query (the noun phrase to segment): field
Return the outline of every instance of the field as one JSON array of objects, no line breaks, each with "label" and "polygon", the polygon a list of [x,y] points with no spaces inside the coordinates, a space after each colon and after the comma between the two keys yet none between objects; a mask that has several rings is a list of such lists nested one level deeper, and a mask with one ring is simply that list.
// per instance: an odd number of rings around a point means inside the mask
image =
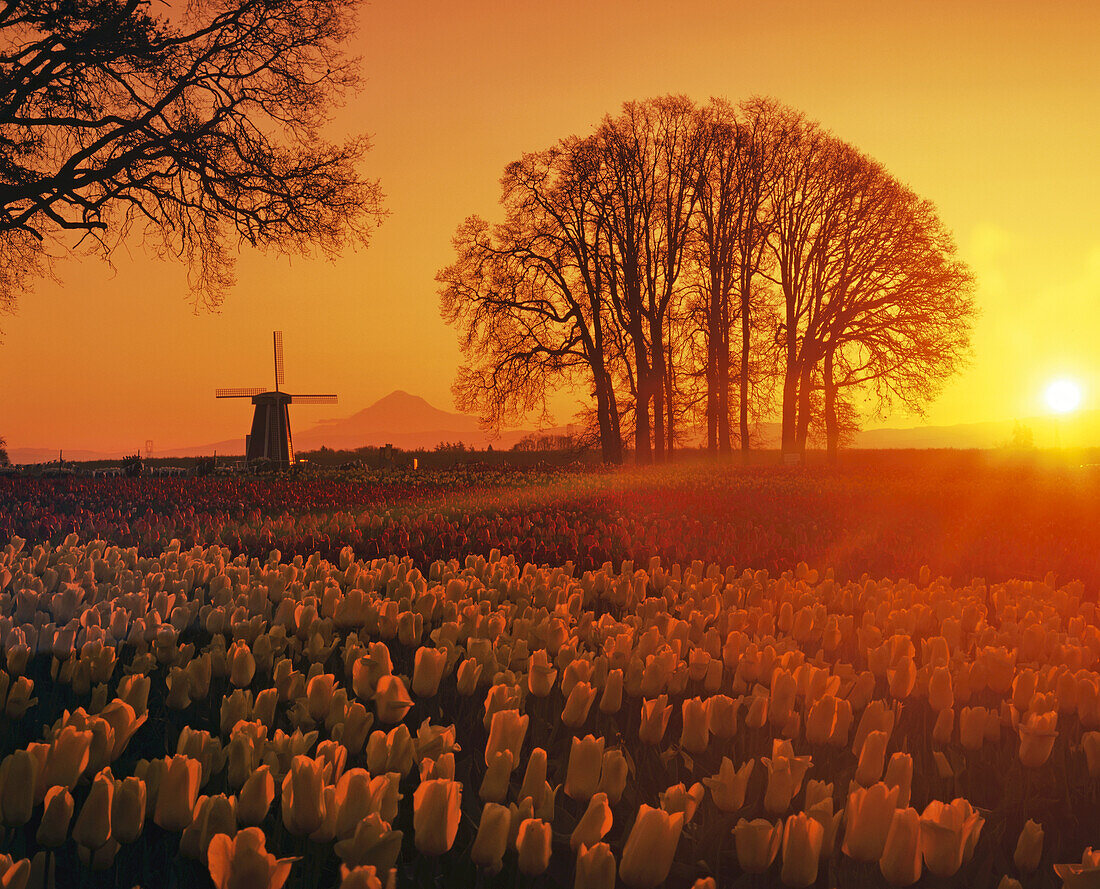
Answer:
[{"label": "field", "polygon": [[833,469],[686,465],[647,471],[476,468],[277,479],[0,479],[0,637],[4,642],[0,734],[0,886],[296,886],[571,886],[686,887],[711,878],[717,886],[997,886],[1004,877],[1038,888],[1087,884],[1100,880],[1100,799],[1100,467],[958,455],[866,453]]}]

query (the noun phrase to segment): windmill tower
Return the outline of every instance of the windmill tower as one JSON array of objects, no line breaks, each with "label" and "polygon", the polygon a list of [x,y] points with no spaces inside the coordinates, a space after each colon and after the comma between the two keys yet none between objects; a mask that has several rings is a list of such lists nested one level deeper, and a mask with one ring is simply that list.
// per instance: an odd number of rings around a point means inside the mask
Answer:
[{"label": "windmill tower", "polygon": [[274,331],[273,336],[275,375],[275,389],[271,391],[260,388],[244,388],[216,389],[216,398],[250,398],[255,407],[250,434],[246,438],[246,458],[249,462],[265,459],[283,467],[292,465],[295,460],[289,418],[288,406],[292,403],[303,404],[337,404],[337,395],[292,395],[281,390],[284,380],[284,371],[282,331]]}]

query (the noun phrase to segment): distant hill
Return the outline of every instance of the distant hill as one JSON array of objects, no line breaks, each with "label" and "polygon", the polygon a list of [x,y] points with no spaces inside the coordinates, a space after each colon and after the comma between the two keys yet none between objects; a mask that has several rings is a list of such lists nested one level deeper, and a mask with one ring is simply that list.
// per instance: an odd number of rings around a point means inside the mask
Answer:
[{"label": "distant hill", "polygon": [[[481,429],[475,416],[438,409],[419,396],[398,389],[347,418],[326,420],[293,433],[296,451],[316,450],[324,446],[337,450],[391,444],[400,449],[432,449],[441,442],[462,442],[471,448],[507,450],[534,430],[509,430],[495,438]],[[1011,440],[1015,420],[952,425],[871,429],[858,433],[853,445],[865,449],[929,448],[984,449],[1001,447]],[[1037,447],[1100,445],[1100,411],[1082,411],[1068,418],[1044,417],[1024,418],[1020,422],[1031,430]],[[216,452],[224,456],[243,455],[244,441],[242,437],[203,445],[156,450],[156,457],[202,456]],[[14,463],[37,463],[57,459],[57,448],[9,447],[9,456]],[[96,452],[88,450],[65,450],[64,459],[78,461],[122,458],[126,454]],[[764,447],[778,447],[779,424],[764,424],[761,443]],[[553,434],[566,433],[566,426],[542,431]],[[242,433],[248,419],[241,413]]]}]

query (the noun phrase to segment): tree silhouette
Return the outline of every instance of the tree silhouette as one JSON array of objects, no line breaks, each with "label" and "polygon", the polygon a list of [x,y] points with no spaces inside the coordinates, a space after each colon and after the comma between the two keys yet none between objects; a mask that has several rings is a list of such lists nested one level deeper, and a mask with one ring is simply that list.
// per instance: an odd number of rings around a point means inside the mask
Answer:
[{"label": "tree silhouette", "polygon": [[149,0],[7,0],[0,4],[0,260],[0,304],[10,309],[16,293],[48,268],[49,255],[78,246],[106,256],[124,239],[137,235],[158,255],[186,261],[195,303],[216,306],[233,282],[233,249],[242,244],[287,254],[317,249],[330,256],[352,242],[365,243],[382,214],[379,184],[362,177],[356,166],[370,146],[363,135],[335,145],[322,135],[333,109],[358,82],[355,60],[346,57],[342,48],[356,24],[360,0],[190,0],[185,4],[150,4]]}]

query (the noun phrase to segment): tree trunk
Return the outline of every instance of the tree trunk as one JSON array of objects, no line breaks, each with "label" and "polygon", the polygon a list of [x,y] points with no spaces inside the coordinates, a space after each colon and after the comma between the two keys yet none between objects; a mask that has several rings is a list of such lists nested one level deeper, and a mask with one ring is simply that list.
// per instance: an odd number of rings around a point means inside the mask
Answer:
[{"label": "tree trunk", "polygon": [[617,408],[613,389],[609,376],[601,369],[596,373],[595,388],[602,457],[604,462],[618,465],[622,464],[622,445]]},{"label": "tree trunk", "polygon": [[649,411],[650,393],[650,371],[639,324],[634,338],[636,385],[637,391],[635,413],[635,463],[640,464],[650,464],[653,460],[651,445]]},{"label": "tree trunk", "polygon": [[799,375],[797,363],[790,354],[787,359],[783,387],[782,421],[781,448],[783,455],[793,454],[797,453],[796,440],[796,427],[798,412]]},{"label": "tree trunk", "polygon": [[664,385],[665,363],[663,326],[660,319],[650,323],[650,392],[652,399],[653,421],[653,459],[657,464],[665,460],[665,408]]},{"label": "tree trunk", "polygon": [[750,448],[749,429],[749,369],[751,326],[751,317],[749,308],[750,294],[748,288],[743,286],[741,296],[741,342],[739,384],[739,426],[741,451],[747,461]]},{"label": "tree trunk", "polygon": [[796,450],[804,460],[811,417],[813,363],[804,360],[802,371],[799,378],[798,409],[796,441]]},{"label": "tree trunk", "polygon": [[824,415],[827,443],[827,453],[829,462],[835,464],[838,458],[839,442],[839,425],[836,407],[837,388],[834,381],[833,364],[834,349],[830,348],[825,357],[824,362],[823,380],[824,390]]}]

